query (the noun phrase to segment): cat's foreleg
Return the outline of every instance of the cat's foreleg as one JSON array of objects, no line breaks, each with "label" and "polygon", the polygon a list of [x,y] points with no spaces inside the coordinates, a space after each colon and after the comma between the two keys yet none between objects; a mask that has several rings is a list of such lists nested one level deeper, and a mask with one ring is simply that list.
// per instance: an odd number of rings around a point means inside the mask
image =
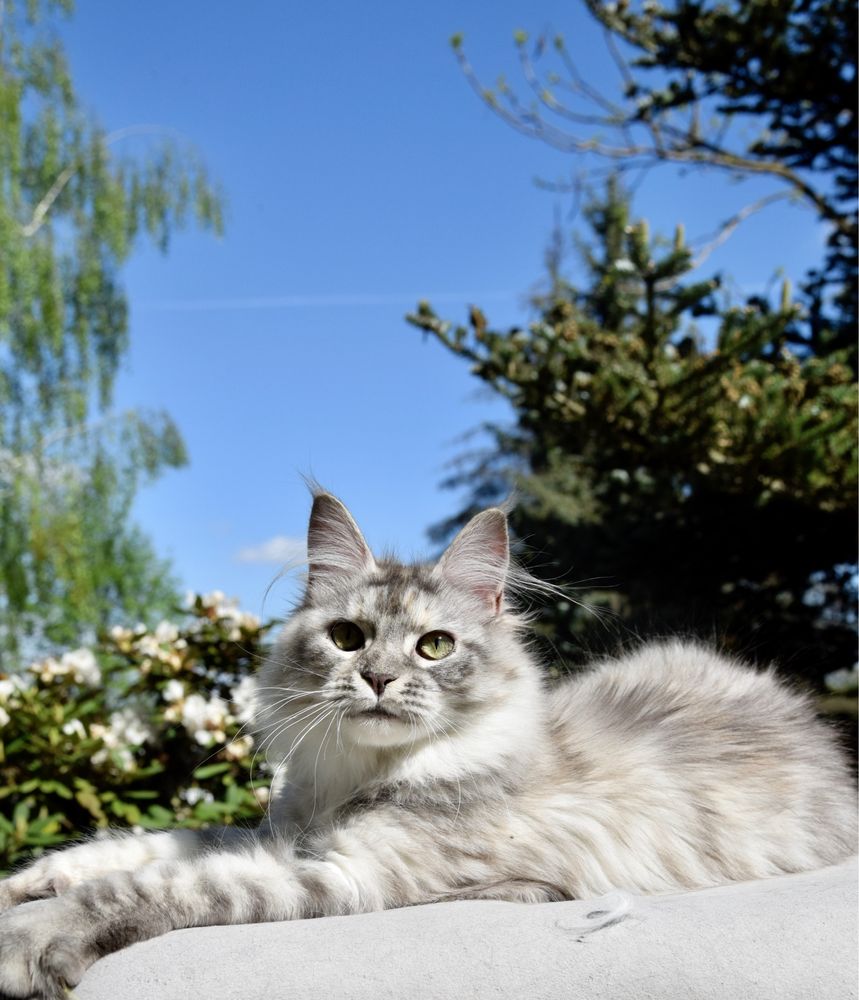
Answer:
[{"label": "cat's foreleg", "polygon": [[139,834],[116,832],[46,854],[0,883],[0,911],[27,901],[52,897],[64,892],[81,883],[116,871],[135,870],[157,861],[171,861],[192,858],[211,846],[223,846],[240,840],[244,833],[233,827],[206,831],[178,830]]},{"label": "cat's foreleg", "polygon": [[76,986],[88,967],[100,957],[132,943],[154,937],[179,927],[286,919],[304,914],[302,887],[288,861],[262,848],[237,854],[221,852],[190,860],[159,861],[134,871],[122,870],[83,882],[54,898],[25,902],[0,915],[0,995],[4,997],[35,997],[62,1000],[66,986]]},{"label": "cat's foreleg", "polygon": [[[0,995],[15,997],[41,996],[61,1000],[64,984],[74,986],[93,962],[109,952],[181,927],[286,920],[334,914],[363,912],[430,900],[439,886],[435,875],[426,882],[436,850],[431,842],[419,842],[401,830],[391,837],[386,842],[378,830],[341,830],[312,846],[312,856],[298,856],[287,842],[269,841],[244,850],[207,854],[192,860],[156,862],[136,871],[120,871],[83,883],[55,898],[25,903],[0,916]],[[410,860],[416,853],[427,858],[427,868],[420,873],[410,872]]]}]

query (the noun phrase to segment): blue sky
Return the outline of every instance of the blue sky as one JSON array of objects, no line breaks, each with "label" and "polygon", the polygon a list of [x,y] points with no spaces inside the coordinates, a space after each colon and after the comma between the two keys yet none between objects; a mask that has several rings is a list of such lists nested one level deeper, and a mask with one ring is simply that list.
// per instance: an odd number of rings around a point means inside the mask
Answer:
[{"label": "blue sky", "polygon": [[[541,276],[543,255],[556,213],[569,210],[566,200],[537,189],[533,179],[564,179],[576,168],[571,158],[514,134],[467,87],[447,41],[461,30],[470,59],[488,83],[501,73],[518,82],[513,30],[562,30],[574,55],[596,83],[614,88],[617,79],[597,31],[576,0],[356,4],[256,0],[238,7],[223,0],[151,0],[144,4],[83,0],[62,31],[80,96],[109,130],[146,123],[174,130],[196,146],[227,195],[227,230],[222,240],[191,232],[178,234],[166,258],[147,248],[136,256],[124,274],[131,304],[131,351],[118,386],[116,405],[164,408],[178,421],[191,455],[189,468],[168,474],[139,497],[137,517],[188,588],[224,590],[258,613],[281,554],[304,533],[309,503],[300,475],[309,472],[347,501],[374,547],[394,545],[405,555],[427,554],[426,527],[457,509],[457,497],[438,485],[463,433],[486,420],[506,419],[505,405],[485,393],[463,364],[404,323],[404,313],[426,297],[445,315],[459,320],[473,301],[499,326],[527,320],[523,297]],[[752,218],[708,260],[704,273],[722,270],[742,280],[742,291],[762,290],[780,268],[796,280],[819,255],[822,233],[808,210],[779,204]],[[738,185],[722,175],[654,171],[636,194],[635,211],[667,234],[682,220],[690,237],[705,236],[745,204],[775,188],[763,181]],[[266,613],[279,614],[292,589],[282,581],[267,599]],[[124,150],[145,149],[146,138],[128,138]],[[599,574],[599,567],[575,567],[582,577]]]}]

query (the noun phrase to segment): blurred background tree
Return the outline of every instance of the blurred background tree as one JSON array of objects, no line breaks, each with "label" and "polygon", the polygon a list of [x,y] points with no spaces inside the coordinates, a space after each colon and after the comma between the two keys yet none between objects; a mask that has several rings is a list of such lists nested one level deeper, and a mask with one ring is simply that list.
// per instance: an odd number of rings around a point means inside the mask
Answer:
[{"label": "blurred background tree", "polygon": [[[590,197],[584,214],[592,232],[584,244],[585,279],[575,286],[563,277],[561,254],[549,253],[549,292],[534,299],[536,318],[527,328],[496,332],[476,306],[467,325],[453,325],[422,303],[410,320],[469,363],[476,376],[512,403],[514,424],[488,426],[494,445],[461,458],[447,486],[469,488],[466,507],[432,532],[439,542],[475,510],[518,490],[513,526],[543,574],[596,576],[579,594],[584,604],[603,605],[617,613],[621,635],[688,630],[760,660],[772,659],[809,679],[854,664],[856,653],[856,55],[854,10],[845,3],[589,3],[620,71],[622,96],[615,101],[584,81],[563,39],[515,37],[532,102],[527,103],[504,82],[484,89],[464,55],[462,37],[452,42],[465,74],[489,106],[519,131],[577,155],[581,167],[574,186],[584,190],[607,171],[593,157],[610,159],[609,184]],[[721,277],[692,278],[709,251],[750,214],[787,195],[808,204],[828,227],[824,258],[794,297],[787,281],[776,303],[759,294],[738,305],[720,292]],[[666,162],[774,179],[774,190],[726,222],[710,244],[693,253],[679,225],[671,243],[652,238],[645,222],[631,223],[629,198],[619,176]],[[574,664],[619,638],[572,601],[544,609],[542,625],[564,662]],[[553,49],[561,69],[541,75],[538,61]]]},{"label": "blurred background tree", "polygon": [[[128,306],[120,281],[120,269],[143,237],[166,251],[171,233],[191,220],[219,234],[222,225],[221,202],[194,152],[161,140],[153,126],[130,127],[108,134],[84,111],[74,91],[61,46],[50,30],[52,18],[72,10],[69,0],[5,1],[0,22],[0,441],[0,650],[36,652],[75,643],[109,621],[153,620],[177,600],[168,568],[128,516],[140,484],[186,461],[181,437],[166,413],[112,412],[112,388],[127,348]],[[120,153],[133,138],[142,151],[136,158]]]}]

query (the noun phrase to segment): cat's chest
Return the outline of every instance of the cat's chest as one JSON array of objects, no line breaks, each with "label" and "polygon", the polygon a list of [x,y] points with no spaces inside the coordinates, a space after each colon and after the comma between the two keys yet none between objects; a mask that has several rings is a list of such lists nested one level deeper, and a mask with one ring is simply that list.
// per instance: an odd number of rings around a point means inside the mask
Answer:
[{"label": "cat's chest", "polygon": [[281,833],[306,835],[331,825],[358,804],[365,808],[373,796],[370,790],[377,786],[379,777],[378,768],[372,761],[355,760],[349,761],[341,757],[335,762],[298,759],[291,762],[272,796],[269,811],[270,821]]}]

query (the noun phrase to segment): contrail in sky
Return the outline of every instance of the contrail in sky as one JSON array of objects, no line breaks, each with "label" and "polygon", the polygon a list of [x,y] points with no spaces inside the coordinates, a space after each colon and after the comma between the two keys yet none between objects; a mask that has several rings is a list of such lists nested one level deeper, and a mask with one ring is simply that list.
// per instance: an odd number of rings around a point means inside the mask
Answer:
[{"label": "contrail in sky", "polygon": [[507,291],[419,293],[358,293],[221,298],[215,299],[144,300],[134,303],[136,308],[157,311],[206,311],[252,309],[280,309],[310,307],[348,306],[413,305],[422,300],[432,302],[472,302],[510,300],[522,297],[520,292]]}]

